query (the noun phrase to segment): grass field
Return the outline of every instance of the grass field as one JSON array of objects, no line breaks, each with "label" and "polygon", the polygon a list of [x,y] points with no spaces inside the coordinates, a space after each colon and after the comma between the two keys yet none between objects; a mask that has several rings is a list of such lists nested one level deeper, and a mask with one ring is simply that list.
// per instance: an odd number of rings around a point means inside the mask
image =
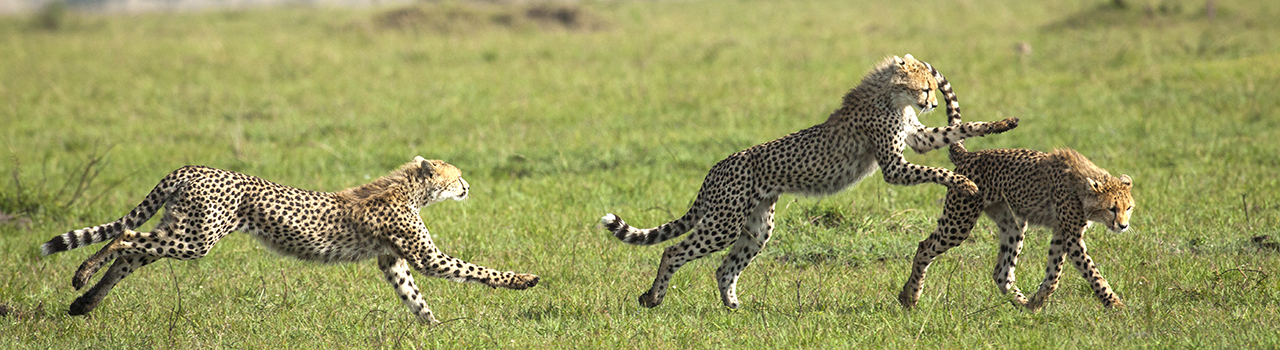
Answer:
[{"label": "grass field", "polygon": [[[1274,348],[1280,346],[1280,177],[1280,21],[1280,2],[1222,0],[1209,19],[1200,1],[1150,0],[1115,9],[1108,1],[972,1],[897,2],[892,8],[873,1],[730,1],[608,2],[534,8],[444,2],[417,7],[349,10],[297,8],[162,15],[60,16],[52,30],[29,17],[0,18],[0,260],[0,348],[720,348],[865,347],[888,348]],[[781,197],[774,239],[740,279],[741,311],[721,308],[713,276],[720,254],[684,266],[662,306],[645,310],[635,300],[650,284],[663,246],[637,247],[620,243],[596,225],[601,214],[614,211],[636,226],[654,226],[683,214],[712,164],[736,151],[822,122],[870,66],[887,55],[908,53],[931,63],[951,79],[969,121],[1022,118],[1018,130],[968,142],[969,149],[1073,147],[1116,175],[1131,174],[1137,203],[1130,232],[1115,235],[1095,226],[1086,235],[1091,254],[1128,308],[1104,311],[1072,268],[1044,310],[1032,313],[1012,307],[989,279],[995,257],[994,224],[983,218],[970,241],[942,255],[930,270],[919,309],[904,312],[895,301],[917,243],[932,230],[944,188],[936,185],[890,186],[876,175],[840,194],[823,198]],[[200,261],[159,261],[125,279],[90,317],[67,317],[71,273],[98,246],[40,258],[37,245],[62,232],[114,220],[129,211],[166,172],[191,163],[243,172],[297,187],[330,191],[361,184],[419,155],[446,160],[462,169],[473,189],[470,200],[427,207],[421,213],[444,252],[485,266],[540,274],[543,282],[531,290],[513,291],[418,277],[429,305],[445,323],[432,327],[416,322],[381,279],[375,263],[321,265],[274,256],[244,234],[231,235]],[[1020,286],[1033,290],[1042,277],[1049,231],[1033,228],[1023,253]],[[907,156],[913,163],[950,167],[943,152]],[[945,115],[938,111],[921,117],[927,125],[943,125]]]}]

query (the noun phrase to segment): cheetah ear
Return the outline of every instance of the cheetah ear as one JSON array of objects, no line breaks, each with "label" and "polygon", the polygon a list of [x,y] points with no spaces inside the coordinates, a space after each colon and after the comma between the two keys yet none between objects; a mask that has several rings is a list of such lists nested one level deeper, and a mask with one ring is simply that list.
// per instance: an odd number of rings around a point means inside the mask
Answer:
[{"label": "cheetah ear", "polygon": [[904,57],[904,59],[914,60],[914,57],[910,54],[906,54]]},{"label": "cheetah ear", "polygon": [[422,176],[426,177],[430,177],[435,171],[434,167],[431,162],[427,160],[420,156],[418,156],[413,160],[418,163],[420,168],[419,171]]},{"label": "cheetah ear", "polygon": [[1092,190],[1092,191],[1097,192],[1102,192],[1102,184],[1098,182],[1091,178],[1086,178],[1088,184]]},{"label": "cheetah ear", "polygon": [[1126,174],[1122,174],[1120,178],[1121,183],[1125,186],[1128,187],[1132,187],[1132,180],[1130,176]]},{"label": "cheetah ear", "polygon": [[[900,57],[895,55],[894,58],[895,63],[899,65],[905,65],[905,61]],[[906,56],[910,58],[911,57],[909,54]]]}]

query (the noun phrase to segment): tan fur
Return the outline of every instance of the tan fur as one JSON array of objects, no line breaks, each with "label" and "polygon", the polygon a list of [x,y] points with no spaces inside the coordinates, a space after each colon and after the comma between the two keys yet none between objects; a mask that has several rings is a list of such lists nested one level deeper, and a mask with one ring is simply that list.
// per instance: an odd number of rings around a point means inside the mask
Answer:
[{"label": "tan fur", "polygon": [[361,202],[367,199],[393,190],[401,186],[408,181],[407,169],[403,166],[399,169],[395,170],[391,173],[381,177],[367,184],[362,185],[346,189],[336,192],[338,199],[351,202]]}]

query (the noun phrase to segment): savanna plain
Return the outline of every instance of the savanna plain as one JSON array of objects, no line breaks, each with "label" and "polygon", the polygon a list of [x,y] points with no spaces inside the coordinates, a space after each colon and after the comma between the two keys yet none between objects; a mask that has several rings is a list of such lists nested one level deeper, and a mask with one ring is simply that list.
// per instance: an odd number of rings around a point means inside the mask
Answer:
[{"label": "savanna plain", "polygon": [[[0,348],[848,348],[1274,348],[1280,345],[1280,144],[1280,3],[1270,1],[1125,1],[797,1],[716,1],[540,3],[444,2],[360,9],[296,7],[159,14],[99,15],[56,11],[0,18],[0,304]],[[683,215],[710,166],[731,153],[822,122],[869,68],[887,55],[909,54],[931,63],[951,80],[969,122],[1021,117],[1017,130],[968,141],[969,149],[1074,147],[1111,173],[1132,175],[1136,202],[1131,230],[1116,235],[1097,225],[1085,233],[1091,254],[1128,307],[1105,310],[1071,267],[1045,309],[1031,313],[1011,305],[990,279],[997,250],[994,223],[982,218],[969,241],[937,258],[917,310],[902,310],[896,300],[917,244],[933,229],[945,188],[937,185],[891,186],[875,175],[839,194],[821,198],[782,196],[774,238],[739,280],[740,311],[721,307],[713,276],[721,254],[690,263],[677,272],[664,305],[643,309],[635,300],[650,284],[663,246],[638,247],[622,244],[598,226],[597,218],[611,211],[644,228]],[[231,234],[199,261],[161,260],[126,278],[89,317],[66,316],[67,305],[80,294],[69,286],[72,272],[99,245],[41,258],[38,245],[56,234],[114,220],[131,210],[166,172],[196,163],[240,172],[305,189],[333,191],[368,182],[419,155],[458,165],[472,186],[469,200],[426,206],[421,214],[444,252],[487,267],[539,274],[543,282],[528,291],[510,291],[417,276],[428,304],[444,322],[432,327],[416,321],[400,304],[373,262],[325,265],[276,256],[244,234]],[[1032,227],[1022,256],[1019,286],[1032,291],[1042,278],[1050,231]],[[910,162],[951,168],[944,150],[919,155],[907,151]],[[920,116],[927,126],[946,123],[941,111]]]}]

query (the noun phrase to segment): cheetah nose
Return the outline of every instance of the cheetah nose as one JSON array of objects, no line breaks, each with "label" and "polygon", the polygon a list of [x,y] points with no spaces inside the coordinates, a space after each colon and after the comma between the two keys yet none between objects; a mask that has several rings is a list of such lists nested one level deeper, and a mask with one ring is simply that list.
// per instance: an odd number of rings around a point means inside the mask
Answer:
[{"label": "cheetah nose", "polygon": [[1117,227],[1121,233],[1122,232],[1125,231],[1130,226],[1127,224],[1118,224]]}]

